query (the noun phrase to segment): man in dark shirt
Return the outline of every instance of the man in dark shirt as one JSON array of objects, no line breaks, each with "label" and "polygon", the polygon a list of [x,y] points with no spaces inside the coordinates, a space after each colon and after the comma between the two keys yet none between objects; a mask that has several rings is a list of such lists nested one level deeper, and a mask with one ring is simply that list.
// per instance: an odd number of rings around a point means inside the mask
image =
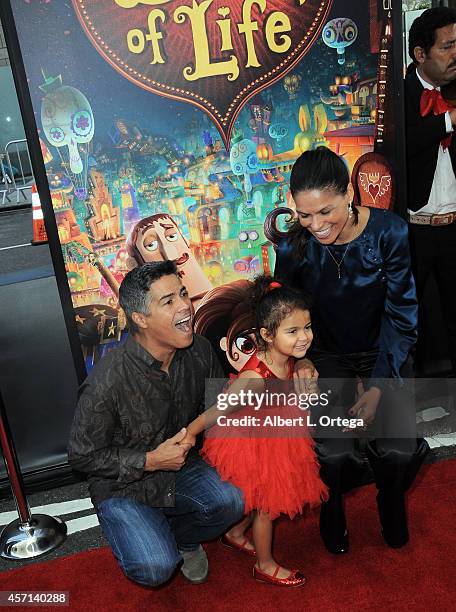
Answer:
[{"label": "man in dark shirt", "polygon": [[128,321],[130,334],[125,343],[105,356],[93,369],[81,388],[69,445],[69,460],[73,468],[88,474],[90,492],[102,529],[126,575],[140,584],[156,586],[168,580],[183,558],[181,572],[193,583],[204,582],[208,572],[207,558],[200,542],[214,538],[243,517],[243,502],[241,492],[229,483],[221,481],[216,471],[207,465],[188,444],[180,444],[186,433],[185,427],[204,409],[205,378],[223,378],[223,372],[207,340],[193,333],[191,302],[172,261],[146,264],[129,272],[120,286],[120,302]]}]

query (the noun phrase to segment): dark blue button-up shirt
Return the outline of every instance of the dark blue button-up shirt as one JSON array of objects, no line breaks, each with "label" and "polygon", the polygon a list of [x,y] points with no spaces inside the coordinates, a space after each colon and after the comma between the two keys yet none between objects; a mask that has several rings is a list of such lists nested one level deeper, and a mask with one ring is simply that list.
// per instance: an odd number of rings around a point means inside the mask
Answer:
[{"label": "dark blue button-up shirt", "polygon": [[363,232],[348,245],[332,245],[328,248],[339,263],[343,257],[339,279],[337,265],[326,247],[309,234],[304,258],[298,259],[288,241],[284,240],[278,245],[275,275],[310,295],[313,303],[312,321],[315,335],[315,347],[338,355],[378,350],[378,357],[372,373],[372,379],[399,377],[399,371],[416,339],[417,329],[417,305],[415,285],[411,270],[407,224],[394,213],[380,209],[371,208],[367,225]]}]

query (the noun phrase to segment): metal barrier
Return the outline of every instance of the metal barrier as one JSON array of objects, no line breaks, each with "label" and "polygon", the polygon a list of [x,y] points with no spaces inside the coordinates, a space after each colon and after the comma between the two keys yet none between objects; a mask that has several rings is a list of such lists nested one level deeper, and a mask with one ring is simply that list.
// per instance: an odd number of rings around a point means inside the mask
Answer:
[{"label": "metal barrier", "polygon": [[9,141],[5,147],[4,152],[0,154],[0,189],[1,205],[12,204],[11,198],[15,196],[15,203],[20,204],[22,195],[24,202],[31,202],[31,188],[34,181],[33,172],[27,142],[25,139]]}]

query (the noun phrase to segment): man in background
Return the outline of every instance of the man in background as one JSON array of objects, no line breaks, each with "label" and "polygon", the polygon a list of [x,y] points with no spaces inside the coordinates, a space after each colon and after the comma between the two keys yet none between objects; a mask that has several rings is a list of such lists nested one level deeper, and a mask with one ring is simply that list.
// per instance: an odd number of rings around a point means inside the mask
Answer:
[{"label": "man in background", "polygon": [[[442,98],[441,88],[456,79],[456,9],[440,7],[427,10],[413,22],[409,35],[409,54],[413,62],[407,71],[405,80],[408,214],[413,270],[416,282],[418,301],[421,303],[426,282],[432,272],[435,277],[442,304],[449,344],[453,374],[456,375],[456,242],[456,137],[453,132],[456,121],[456,109]],[[421,365],[420,349],[418,344],[417,366]]]}]

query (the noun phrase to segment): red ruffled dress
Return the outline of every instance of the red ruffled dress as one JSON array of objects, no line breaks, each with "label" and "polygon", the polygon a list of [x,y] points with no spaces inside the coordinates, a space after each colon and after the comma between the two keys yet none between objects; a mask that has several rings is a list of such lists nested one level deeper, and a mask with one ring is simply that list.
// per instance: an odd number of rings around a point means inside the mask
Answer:
[{"label": "red ruffled dress", "polygon": [[[252,436],[236,437],[225,437],[208,432],[201,450],[202,457],[211,465],[216,468],[222,479],[231,482],[243,491],[245,503],[245,513],[255,510],[268,512],[272,520],[283,513],[292,518],[306,507],[317,506],[328,498],[328,489],[319,476],[319,465],[314,449],[314,443],[306,427],[301,427],[299,435],[294,437],[288,436],[286,430],[282,436],[258,437],[252,428]],[[245,365],[241,371],[254,371],[260,374],[262,378],[279,380],[257,356],[253,355]],[[293,379],[293,365],[290,361],[289,379]],[[286,406],[278,410],[288,417]],[[228,416],[242,416],[242,410]]]}]

